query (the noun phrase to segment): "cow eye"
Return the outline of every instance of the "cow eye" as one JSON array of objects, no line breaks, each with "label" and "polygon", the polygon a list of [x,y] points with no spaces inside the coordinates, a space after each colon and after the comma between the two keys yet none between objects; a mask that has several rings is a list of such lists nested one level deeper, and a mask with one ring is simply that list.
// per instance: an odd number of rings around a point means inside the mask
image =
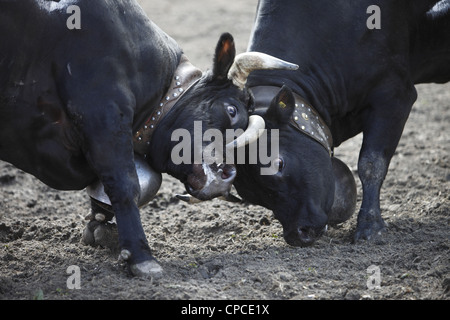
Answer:
[{"label": "cow eye", "polygon": [[284,160],[281,158],[276,158],[278,159],[274,160],[274,168],[277,168],[280,173],[283,169],[285,165]]},{"label": "cow eye", "polygon": [[229,115],[233,118],[235,117],[237,113],[237,109],[236,107],[232,105],[228,105],[227,107],[227,111]]}]

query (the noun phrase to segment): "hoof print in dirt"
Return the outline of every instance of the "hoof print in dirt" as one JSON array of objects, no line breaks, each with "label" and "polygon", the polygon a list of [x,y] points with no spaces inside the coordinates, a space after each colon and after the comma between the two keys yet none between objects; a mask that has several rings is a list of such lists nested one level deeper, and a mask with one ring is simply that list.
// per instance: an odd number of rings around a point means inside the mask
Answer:
[{"label": "hoof print in dirt", "polygon": [[116,224],[111,223],[107,222],[105,223],[94,220],[89,222],[83,232],[82,240],[84,244],[94,246],[99,246],[108,248],[114,251],[118,250],[118,232]]}]

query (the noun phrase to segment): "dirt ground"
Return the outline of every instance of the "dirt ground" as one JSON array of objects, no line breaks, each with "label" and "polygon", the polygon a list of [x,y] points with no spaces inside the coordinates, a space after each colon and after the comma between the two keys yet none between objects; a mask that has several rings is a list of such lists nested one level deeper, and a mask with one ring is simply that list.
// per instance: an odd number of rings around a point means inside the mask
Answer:
[{"label": "dirt ground", "polygon": [[[450,288],[449,257],[450,169],[450,85],[418,85],[419,97],[412,111],[383,187],[381,206],[389,229],[381,241],[351,244],[356,224],[356,214],[349,222],[330,230],[311,248],[297,248],[287,245],[282,237],[282,227],[269,210],[254,205],[225,203],[217,200],[193,206],[174,199],[174,193],[185,193],[182,184],[165,174],[161,189],[154,200],[141,210],[143,224],[152,250],[166,272],[161,279],[151,281],[132,277],[127,272],[125,265],[108,249],[88,247],[80,243],[85,217],[89,211],[89,200],[85,191],[62,192],[54,190],[5,162],[0,162],[0,299],[262,299],[403,299],[429,299],[448,300]],[[238,52],[245,51],[253,21],[257,0],[234,0],[222,1],[200,0],[140,0],[146,12],[159,26],[180,43],[193,63],[203,69],[211,65],[215,45],[221,33],[227,31],[234,34]],[[357,178],[356,164],[361,140],[359,135],[337,149],[335,155],[348,164]],[[74,265],[80,268],[80,289],[69,289],[67,268]],[[374,274],[367,271],[370,266],[379,267],[380,288],[372,288]],[[358,178],[358,209],[361,199],[361,188]]]}]

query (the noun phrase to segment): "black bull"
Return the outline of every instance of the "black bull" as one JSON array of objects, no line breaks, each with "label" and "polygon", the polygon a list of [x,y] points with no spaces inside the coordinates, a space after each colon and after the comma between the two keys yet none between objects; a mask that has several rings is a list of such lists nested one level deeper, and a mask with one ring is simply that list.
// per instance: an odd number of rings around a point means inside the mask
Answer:
[{"label": "black bull", "polygon": [[167,172],[184,183],[191,194],[203,200],[227,194],[236,173],[234,167],[222,164],[188,163],[176,165],[171,157],[171,150],[178,142],[171,139],[172,131],[181,128],[193,133],[195,120],[201,122],[203,132],[212,127],[220,130],[246,128],[249,122],[248,109],[252,101],[251,96],[245,88],[236,86],[227,73],[240,63],[254,63],[256,68],[262,64],[271,68],[280,67],[280,60],[271,58],[235,57],[234,39],[228,34],[222,35],[216,48],[212,70],[203,73],[191,65],[176,42],[150,21],[134,0],[95,1],[81,0],[68,2],[20,0],[0,2],[0,158],[33,175],[53,188],[67,190],[82,189],[99,180],[103,186],[111,205],[109,212],[93,201],[93,214],[87,230],[96,241],[95,228],[99,227],[97,211],[111,218],[111,212],[115,213],[122,258],[126,259],[134,274],[158,274],[162,270],[152,255],[140,221],[138,205],[141,190],[134,158],[139,156],[158,173]]},{"label": "black bull", "polygon": [[[237,165],[238,173],[234,183],[239,194],[248,201],[270,208],[282,224],[285,239],[290,245],[305,246],[312,244],[323,232],[326,225],[343,221],[351,215],[355,205],[354,184],[351,172],[329,153],[328,147],[332,148],[363,131],[363,142],[358,161],[358,171],[363,190],[363,198],[358,216],[355,240],[372,238],[386,229],[380,210],[380,189],[411,109],[417,95],[414,84],[426,82],[442,83],[450,80],[450,1],[443,1],[429,11],[437,1],[388,1],[260,0],[248,50],[269,53],[298,64],[300,69],[294,72],[268,71],[253,73],[247,82],[255,97],[256,113],[263,115],[268,129],[279,129],[279,157],[272,162],[278,172],[273,175],[260,175],[260,165]],[[374,4],[379,8],[379,28],[373,28],[367,22],[373,12],[367,9]],[[302,104],[315,109],[325,125],[319,129],[320,120],[306,111]],[[316,122],[316,134],[307,133],[307,122]],[[327,140],[325,132],[330,132],[333,141],[328,144],[319,140]],[[343,201],[342,196],[349,197]]]}]

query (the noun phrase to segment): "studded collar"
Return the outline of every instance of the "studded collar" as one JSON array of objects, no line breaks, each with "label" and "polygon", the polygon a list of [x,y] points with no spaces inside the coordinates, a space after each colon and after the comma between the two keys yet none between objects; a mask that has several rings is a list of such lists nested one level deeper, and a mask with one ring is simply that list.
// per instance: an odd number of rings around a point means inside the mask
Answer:
[{"label": "studded collar", "polygon": [[[318,112],[298,94],[294,93],[293,92],[295,100],[295,110],[290,120],[289,124],[297,130],[313,139],[323,146],[328,152],[331,157],[333,154],[333,141],[331,132],[327,125]],[[256,86],[251,89],[254,95],[257,106],[258,108],[259,95],[263,96],[263,99],[271,99],[279,92],[280,88],[275,86]]]},{"label": "studded collar", "polygon": [[195,83],[199,80],[202,75],[201,70],[192,65],[186,56],[182,55],[180,59],[180,62],[176,70],[168,91],[163,97],[158,106],[152,113],[141,128],[135,133],[133,138],[134,150],[137,153],[146,157],[149,147],[152,135],[158,124],[172,108],[184,93],[188,91],[192,86]]}]

